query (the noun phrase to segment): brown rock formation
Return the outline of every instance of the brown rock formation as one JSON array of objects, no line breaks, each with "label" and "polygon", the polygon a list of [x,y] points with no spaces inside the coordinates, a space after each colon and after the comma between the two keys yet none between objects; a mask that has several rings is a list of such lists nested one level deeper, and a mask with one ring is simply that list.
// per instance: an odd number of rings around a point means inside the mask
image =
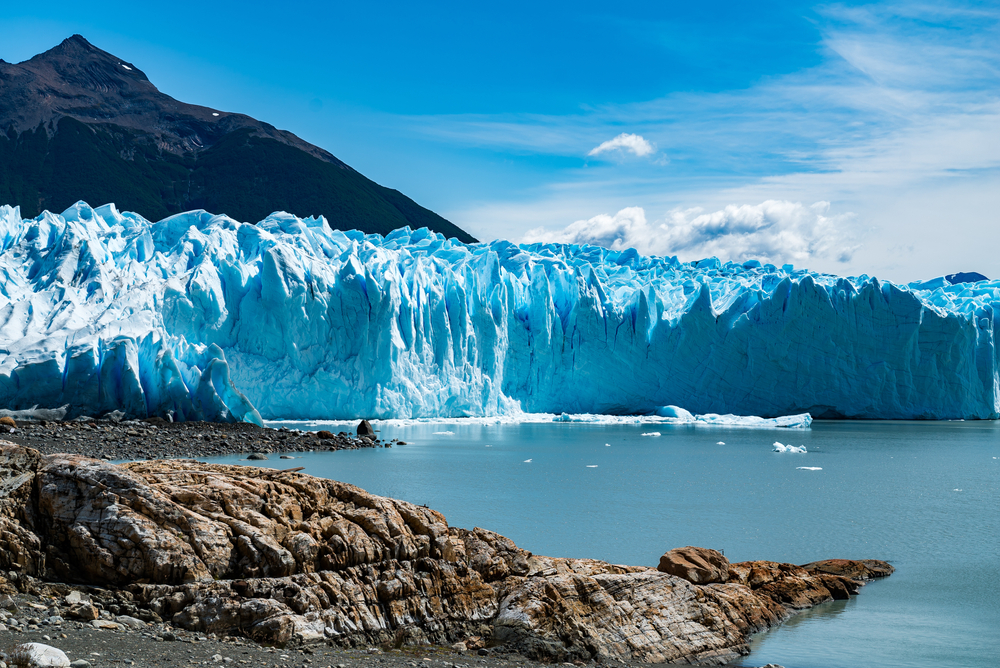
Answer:
[{"label": "brown rock formation", "polygon": [[712,549],[689,546],[670,550],[661,557],[657,571],[681,577],[695,584],[705,584],[726,582],[729,575],[729,561],[719,552]]},{"label": "brown rock formation", "polygon": [[[883,562],[826,562],[814,569],[770,562],[731,564],[715,551],[686,548],[678,552],[696,568],[683,578],[649,568],[620,566],[598,561],[536,557],[495,532],[450,528],[442,515],[428,508],[373,495],[350,485],[293,472],[205,464],[189,460],[141,462],[117,466],[75,455],[40,456],[36,451],[0,442],[0,568],[52,580],[127,587],[134,601],[175,624],[192,630],[237,633],[277,643],[329,639],[345,644],[388,642],[402,629],[411,641],[453,642],[479,636],[536,658],[558,660],[690,661],[724,663],[747,651],[749,636],[810,605],[856,593],[859,584],[830,570],[871,575],[892,572]],[[705,563],[713,583],[703,583]]]}]

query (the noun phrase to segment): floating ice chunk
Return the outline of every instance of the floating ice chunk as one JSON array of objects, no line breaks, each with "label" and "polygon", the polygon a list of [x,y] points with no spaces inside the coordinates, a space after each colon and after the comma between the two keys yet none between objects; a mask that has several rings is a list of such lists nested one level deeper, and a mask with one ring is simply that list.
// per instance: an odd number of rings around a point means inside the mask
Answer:
[{"label": "floating ice chunk", "polygon": [[[611,444],[606,442],[605,447],[611,447]],[[993,458],[996,459],[996,457]]]},{"label": "floating ice chunk", "polygon": [[805,446],[799,446],[785,445],[776,441],[773,445],[773,452],[776,452],[785,453],[783,452],[804,454],[808,452],[807,451]]},{"label": "floating ice chunk", "polygon": [[722,426],[730,426],[746,428],[807,428],[811,425],[812,416],[808,413],[771,418],[764,418],[756,416],[749,416],[708,414],[696,416],[696,421],[704,423]]},{"label": "floating ice chunk", "polygon": [[796,466],[797,470],[801,470],[818,471],[823,469],[820,467],[797,467]]},{"label": "floating ice chunk", "polygon": [[642,433],[641,436],[650,437],[657,437],[661,436],[661,432],[645,432],[647,433]]},{"label": "floating ice chunk", "polygon": [[655,414],[660,417],[679,419],[685,421],[693,421],[695,418],[693,414],[686,410],[677,406],[670,405],[657,408]]},{"label": "floating ice chunk", "polygon": [[455,432],[451,431],[436,431],[438,432],[433,432],[433,435],[454,435]]},{"label": "floating ice chunk", "polygon": [[719,441],[718,440],[717,445],[725,445],[725,442],[723,441]]},{"label": "floating ice chunk", "polygon": [[952,490],[952,491],[957,492],[961,492],[964,490],[962,489],[957,488]]},{"label": "floating ice chunk", "polygon": [[531,460],[530,458],[526,460],[525,459],[523,463],[530,463],[532,462],[532,458]]},{"label": "floating ice chunk", "polygon": [[599,466],[597,465],[586,465],[587,468],[596,468]]}]

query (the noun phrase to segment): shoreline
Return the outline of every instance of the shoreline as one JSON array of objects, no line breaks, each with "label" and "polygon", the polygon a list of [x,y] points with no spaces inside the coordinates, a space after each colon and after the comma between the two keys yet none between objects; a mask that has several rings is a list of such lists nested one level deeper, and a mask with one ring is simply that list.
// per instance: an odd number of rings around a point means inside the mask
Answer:
[{"label": "shoreline", "polygon": [[[422,506],[370,494],[355,486],[300,473],[175,459],[116,464],[72,454],[46,454],[12,443],[0,443],[0,609],[0,644],[32,640],[72,647],[71,630],[80,642],[114,645],[183,640],[228,642],[250,660],[217,651],[205,660],[181,654],[165,659],[154,652],[142,665],[245,662],[257,665],[349,668],[377,663],[415,668],[414,652],[431,666],[438,651],[460,658],[441,662],[442,668],[462,668],[493,656],[496,666],[601,663],[633,665],[680,661],[726,665],[749,652],[749,637],[824,601],[850,598],[867,580],[893,572],[885,562],[830,560],[800,566],[763,561],[731,563],[718,551],[689,547],[668,551],[657,568],[534,555],[491,530],[450,527],[442,514]],[[336,439],[226,428],[231,446],[250,451],[271,443]],[[122,452],[121,438],[143,436],[154,444],[167,438],[155,424],[140,433],[127,423],[116,432],[89,428]],[[55,426],[41,425],[23,438],[47,442],[56,434],[81,447],[89,443]],[[26,599],[13,605],[2,597],[15,589]],[[335,661],[352,647],[359,662]],[[198,432],[185,430],[184,455]]]},{"label": "shoreline", "polygon": [[299,431],[283,427],[279,428],[261,427],[250,423],[170,422],[156,417],[141,420],[45,421],[17,421],[13,431],[0,434],[0,438],[48,454],[64,453],[82,455],[107,461],[135,461],[159,459],[187,459],[213,457],[236,454],[272,454],[317,451],[331,451],[393,446],[400,441],[358,437],[353,429],[336,433],[325,431]]}]

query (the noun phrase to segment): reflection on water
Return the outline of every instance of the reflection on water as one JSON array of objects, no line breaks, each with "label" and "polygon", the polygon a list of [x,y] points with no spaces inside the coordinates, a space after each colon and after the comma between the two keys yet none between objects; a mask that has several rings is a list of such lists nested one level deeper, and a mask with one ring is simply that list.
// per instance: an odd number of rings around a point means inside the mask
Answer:
[{"label": "reflection on water", "polygon": [[[504,534],[526,549],[551,556],[592,557],[618,563],[654,565],[665,550],[687,544],[723,549],[731,561],[763,559],[801,564],[824,558],[873,558],[889,560],[898,569],[892,577],[866,585],[857,599],[818,607],[753,640],[752,654],[740,664],[758,666],[771,662],[791,668],[855,668],[859,666],[973,668],[993,665],[1000,652],[1000,512],[1000,426],[993,422],[920,423],[916,422],[818,422],[808,431],[767,431],[657,426],[660,437],[642,437],[651,430],[640,425],[524,424],[376,425],[384,439],[401,438],[409,444],[393,448],[306,454],[298,460],[261,462],[278,469],[304,465],[305,472],[350,482],[375,493],[424,504],[443,512],[452,526],[481,526]],[[808,448],[807,454],[771,452],[775,441]]]}]

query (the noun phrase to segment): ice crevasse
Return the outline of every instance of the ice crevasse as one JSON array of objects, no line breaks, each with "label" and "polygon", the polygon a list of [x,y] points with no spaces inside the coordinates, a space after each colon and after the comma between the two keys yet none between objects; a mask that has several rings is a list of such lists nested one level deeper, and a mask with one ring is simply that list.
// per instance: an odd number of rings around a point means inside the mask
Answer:
[{"label": "ice crevasse", "polygon": [[118,409],[129,415],[221,420],[453,417],[503,415],[524,412],[637,414],[673,404],[694,412],[773,416],[807,412],[816,417],[907,418],[997,418],[1000,412],[996,340],[1000,280],[952,285],[944,278],[901,286],[866,276],[847,278],[767,265],[723,263],[714,258],[692,263],[591,246],[519,245],[504,241],[466,245],[428,231],[403,228],[385,237],[333,230],[322,217],[302,219],[279,212],[253,226],[202,211],[186,212],[154,223],[107,205],[94,209],[81,202],[61,213],[22,219],[18,209],[0,206],[0,409],[70,406],[71,415],[101,415]]}]

